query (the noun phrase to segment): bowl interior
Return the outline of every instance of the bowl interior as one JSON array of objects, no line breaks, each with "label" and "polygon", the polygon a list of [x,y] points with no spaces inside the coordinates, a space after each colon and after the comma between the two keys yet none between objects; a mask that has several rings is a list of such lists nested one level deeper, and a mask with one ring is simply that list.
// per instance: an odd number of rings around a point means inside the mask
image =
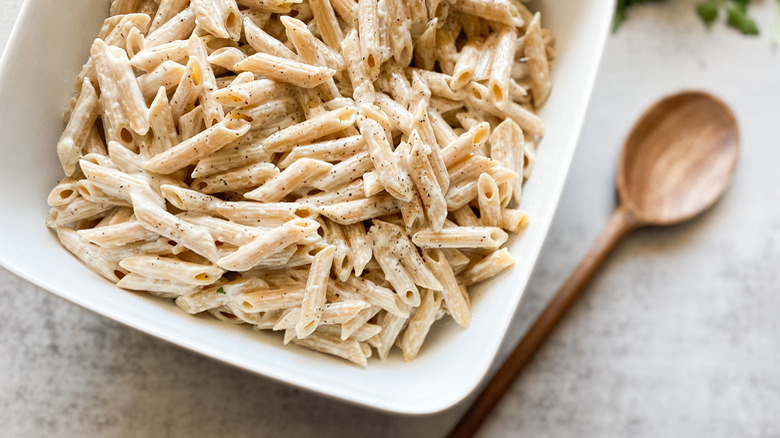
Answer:
[{"label": "bowl interior", "polygon": [[553,30],[557,43],[553,94],[541,114],[547,125],[547,134],[538,152],[535,173],[527,184],[522,208],[532,212],[531,223],[523,235],[510,241],[510,252],[520,260],[515,268],[475,289],[472,327],[465,331],[450,322],[438,322],[417,361],[405,364],[398,353],[385,362],[373,360],[365,371],[342,361],[293,346],[283,346],[281,335],[255,332],[246,328],[227,325],[206,317],[192,317],[177,309],[171,302],[118,289],[83,266],[60,246],[44,223],[47,194],[62,176],[54,147],[62,129],[61,113],[73,90],[72,84],[108,11],[108,1],[97,7],[94,0],[71,0],[67,2],[27,0],[0,64],[0,132],[5,133],[0,142],[0,230],[0,263],[26,279],[62,297],[111,318],[151,334],[228,363],[331,396],[388,411],[419,414],[434,412],[448,407],[465,397],[480,381],[494,357],[520,299],[553,216],[583,122],[611,16],[613,0],[547,0],[534,3],[542,12],[543,24]]}]

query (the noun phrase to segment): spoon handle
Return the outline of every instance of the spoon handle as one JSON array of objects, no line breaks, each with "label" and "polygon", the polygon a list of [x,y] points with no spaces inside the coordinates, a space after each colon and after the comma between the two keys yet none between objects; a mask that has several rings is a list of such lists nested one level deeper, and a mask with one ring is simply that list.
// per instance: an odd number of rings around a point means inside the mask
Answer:
[{"label": "spoon handle", "polygon": [[552,332],[571,307],[610,253],[626,234],[638,227],[640,224],[632,213],[623,206],[618,206],[602,233],[596,240],[589,251],[538,318],[521,341],[479,395],[458,423],[449,434],[449,438],[469,438],[474,436],[499,401]]}]

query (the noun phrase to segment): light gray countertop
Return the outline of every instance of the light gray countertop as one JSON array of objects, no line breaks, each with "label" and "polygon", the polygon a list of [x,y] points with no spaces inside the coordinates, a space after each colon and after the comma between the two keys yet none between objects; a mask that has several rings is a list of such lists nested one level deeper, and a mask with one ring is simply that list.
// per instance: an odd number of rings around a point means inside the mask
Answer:
[{"label": "light gray countertop", "polygon": [[[685,88],[712,90],[732,105],[742,127],[742,158],[731,188],[715,209],[693,222],[673,228],[641,230],[620,247],[589,290],[513,388],[479,436],[595,437],[654,436],[760,437],[780,436],[780,205],[777,198],[780,181],[780,58],[769,37],[775,3],[767,0],[750,8],[763,33],[759,38],[744,37],[720,24],[706,32],[692,11],[697,0],[676,0],[635,8],[620,32],[609,40],[591,109],[557,216],[505,346],[507,352],[573,268],[607,220],[614,203],[614,167],[622,140],[642,110],[662,95]],[[74,437],[228,436],[287,437],[442,437],[466,405],[434,416],[411,418],[377,413],[327,399],[209,360],[125,327],[55,297],[0,268],[0,435],[4,437],[51,436]],[[0,0],[0,48],[4,46],[22,0]]]}]

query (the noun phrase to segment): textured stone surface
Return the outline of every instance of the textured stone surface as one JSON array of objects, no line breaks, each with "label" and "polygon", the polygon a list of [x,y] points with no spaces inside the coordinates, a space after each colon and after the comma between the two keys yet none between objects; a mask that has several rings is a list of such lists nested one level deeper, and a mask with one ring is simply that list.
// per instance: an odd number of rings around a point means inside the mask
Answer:
[{"label": "textured stone surface", "polygon": [[[733,106],[742,127],[743,156],[731,190],[715,209],[694,222],[670,229],[640,231],[620,248],[535,361],[522,376],[480,435],[484,437],[543,436],[641,437],[666,436],[751,437],[780,435],[780,347],[779,297],[780,271],[780,204],[775,200],[780,181],[777,127],[780,120],[780,60],[768,41],[774,2],[767,1],[752,8],[764,35],[747,39],[720,25],[707,32],[692,12],[694,0],[677,0],[634,9],[620,33],[610,38],[592,107],[558,215],[504,350],[511,347],[580,258],[605,223],[613,203],[614,164],[623,138],[642,109],[664,94],[686,88],[713,90]],[[443,436],[465,405],[439,415],[416,418],[398,417],[364,410],[282,385],[186,352],[60,300],[0,269],[0,421],[3,437],[43,436],[167,436],[348,437]],[[0,48],[4,45],[22,0],[0,0]]]}]

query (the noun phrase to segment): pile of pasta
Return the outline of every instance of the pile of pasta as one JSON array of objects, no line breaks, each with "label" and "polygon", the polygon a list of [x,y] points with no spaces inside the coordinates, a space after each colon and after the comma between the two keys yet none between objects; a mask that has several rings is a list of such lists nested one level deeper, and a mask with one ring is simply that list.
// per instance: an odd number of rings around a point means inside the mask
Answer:
[{"label": "pile of pasta", "polygon": [[383,360],[396,345],[407,361],[416,357],[434,321],[448,314],[462,328],[471,324],[469,286],[494,276],[515,263],[505,247],[509,232],[520,232],[529,216],[517,207],[545,126],[534,112],[550,94],[551,35],[521,2],[508,0],[115,0],[76,82],[76,92],[65,114],[66,127],[56,147],[66,177],[50,192],[48,221],[64,247],[95,271],[121,288],[171,299],[188,314],[208,312],[222,321],[284,332],[284,340],[365,366],[374,349]]}]

